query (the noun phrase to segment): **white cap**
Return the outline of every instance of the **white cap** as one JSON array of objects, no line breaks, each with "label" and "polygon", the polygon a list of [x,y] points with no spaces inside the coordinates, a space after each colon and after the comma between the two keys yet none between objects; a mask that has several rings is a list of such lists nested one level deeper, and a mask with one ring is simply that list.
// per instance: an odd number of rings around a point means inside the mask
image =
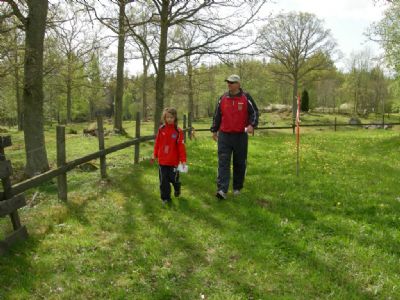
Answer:
[{"label": "white cap", "polygon": [[240,82],[240,76],[235,74],[230,75],[227,79],[224,80],[227,82]]}]

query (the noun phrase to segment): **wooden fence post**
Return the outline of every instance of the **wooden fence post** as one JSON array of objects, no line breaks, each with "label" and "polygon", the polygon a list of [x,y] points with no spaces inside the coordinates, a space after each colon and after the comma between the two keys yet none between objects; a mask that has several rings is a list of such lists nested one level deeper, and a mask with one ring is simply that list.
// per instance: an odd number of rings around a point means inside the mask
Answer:
[{"label": "wooden fence post", "polygon": [[[57,149],[57,168],[59,168],[65,165],[66,163],[66,155],[65,132],[65,126],[57,125],[56,129]],[[67,201],[67,175],[68,174],[64,173],[57,177],[58,191],[58,199],[59,199],[65,202]]]},{"label": "wooden fence post", "polygon": [[[141,123],[140,116],[140,112],[137,112],[136,115],[136,121],[135,136],[138,140],[140,137],[140,129]],[[137,164],[139,163],[140,149],[140,143],[136,143],[135,146],[134,163]]]},{"label": "wooden fence post", "polygon": [[186,143],[186,138],[187,136],[186,127],[187,129],[186,124],[187,120],[186,119],[186,115],[183,115],[183,123],[184,139],[184,143]]},{"label": "wooden fence post", "polygon": [[[103,117],[101,115],[97,115],[97,124],[98,134],[99,150],[103,150],[105,149],[104,138]],[[101,178],[104,179],[107,177],[106,170],[106,159],[105,155],[101,155],[100,158],[100,166]]]},{"label": "wooden fence post", "polygon": [[337,117],[335,117],[334,122],[334,130],[336,133],[337,127]]},{"label": "wooden fence post", "polygon": [[188,130],[189,138],[191,141],[192,135],[192,120],[193,116],[192,112],[189,112],[188,115]]},{"label": "wooden fence post", "polygon": [[18,209],[26,205],[25,197],[21,194],[12,197],[12,188],[11,181],[9,177],[12,173],[11,161],[5,159],[5,155],[4,148],[10,146],[11,146],[11,137],[9,136],[4,137],[0,136],[0,178],[2,182],[3,189],[3,193],[0,193],[0,217],[5,217],[3,216],[9,215],[13,226],[14,232],[8,236],[2,241],[0,241],[0,255],[6,252],[10,246],[17,241],[26,239],[28,236],[28,234],[25,226],[21,226],[20,220],[17,209]]}]

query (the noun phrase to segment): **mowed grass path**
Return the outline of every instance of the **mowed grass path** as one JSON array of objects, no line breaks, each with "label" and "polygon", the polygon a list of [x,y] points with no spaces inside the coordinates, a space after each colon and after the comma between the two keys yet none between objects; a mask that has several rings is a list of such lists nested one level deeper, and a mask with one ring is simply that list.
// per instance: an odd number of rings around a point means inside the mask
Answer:
[{"label": "mowed grass path", "polygon": [[[245,188],[239,197],[233,198],[231,191],[228,200],[218,202],[214,196],[217,159],[216,145],[207,134],[199,134],[198,139],[187,143],[190,172],[182,175],[183,195],[169,207],[163,207],[159,198],[157,168],[145,161],[138,165],[132,165],[132,154],[119,156],[116,160],[109,159],[108,181],[100,181],[98,172],[88,173],[75,171],[68,174],[69,201],[67,205],[58,202],[55,185],[49,184],[27,194],[28,201],[36,191],[33,203],[21,210],[22,223],[28,227],[30,238],[0,259],[0,299],[400,299],[400,136],[398,131],[376,131],[305,133],[301,140],[300,176],[296,178],[296,152],[294,135],[278,133],[259,133],[250,139],[248,166]],[[1,219],[1,230],[10,223],[8,219]]]}]

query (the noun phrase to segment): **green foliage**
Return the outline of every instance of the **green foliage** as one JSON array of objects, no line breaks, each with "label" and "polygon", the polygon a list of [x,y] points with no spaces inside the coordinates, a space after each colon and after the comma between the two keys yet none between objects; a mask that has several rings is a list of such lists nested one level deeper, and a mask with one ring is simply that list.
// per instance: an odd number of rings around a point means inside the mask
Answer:
[{"label": "green foliage", "polygon": [[[300,148],[300,177],[295,176],[296,148],[292,133],[260,132],[250,138],[248,168],[245,186],[240,196],[234,199],[230,192],[228,201],[218,202],[214,196],[215,188],[216,146],[207,133],[198,133],[197,139],[187,143],[190,172],[182,175],[182,196],[169,207],[163,207],[159,198],[157,167],[145,160],[134,166],[132,148],[107,157],[109,180],[100,181],[98,172],[90,173],[75,171],[68,174],[69,204],[62,204],[57,199],[56,185],[48,184],[27,193],[28,206],[21,210],[22,223],[28,227],[30,238],[16,247],[7,255],[0,258],[0,299],[70,299],[74,298],[95,299],[252,299],[396,299],[400,297],[398,288],[399,260],[398,234],[400,207],[400,188],[398,184],[398,131],[356,131],[302,133]],[[67,150],[79,156],[79,151],[87,151],[90,143],[96,147],[95,140],[77,138],[77,146]],[[147,143],[143,146],[141,156],[148,159],[153,144]],[[7,219],[0,219],[0,232],[11,223]],[[111,137],[108,143],[115,143],[118,137]]]},{"label": "green foliage", "polygon": [[400,55],[400,34],[399,36],[400,28],[400,1],[387,1],[387,7],[381,20],[372,26],[371,26],[369,34],[370,38],[380,43],[385,52],[385,58],[389,65],[394,68],[397,73],[400,71],[400,65],[398,59]]}]

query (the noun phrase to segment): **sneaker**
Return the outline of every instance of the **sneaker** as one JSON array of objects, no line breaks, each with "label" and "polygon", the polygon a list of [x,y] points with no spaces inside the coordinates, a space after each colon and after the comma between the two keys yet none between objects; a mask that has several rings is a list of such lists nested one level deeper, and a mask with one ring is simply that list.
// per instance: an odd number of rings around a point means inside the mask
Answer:
[{"label": "sneaker", "polygon": [[163,199],[162,202],[163,205],[171,204],[172,200],[170,199]]},{"label": "sneaker", "polygon": [[239,196],[240,194],[240,190],[233,190],[233,195],[235,196]]},{"label": "sneaker", "polygon": [[226,199],[227,195],[226,197],[226,193],[221,190],[220,190],[216,193],[216,197],[219,199]]},{"label": "sneaker", "polygon": [[181,194],[181,190],[179,189],[174,191],[174,195],[175,197],[179,197]]}]

